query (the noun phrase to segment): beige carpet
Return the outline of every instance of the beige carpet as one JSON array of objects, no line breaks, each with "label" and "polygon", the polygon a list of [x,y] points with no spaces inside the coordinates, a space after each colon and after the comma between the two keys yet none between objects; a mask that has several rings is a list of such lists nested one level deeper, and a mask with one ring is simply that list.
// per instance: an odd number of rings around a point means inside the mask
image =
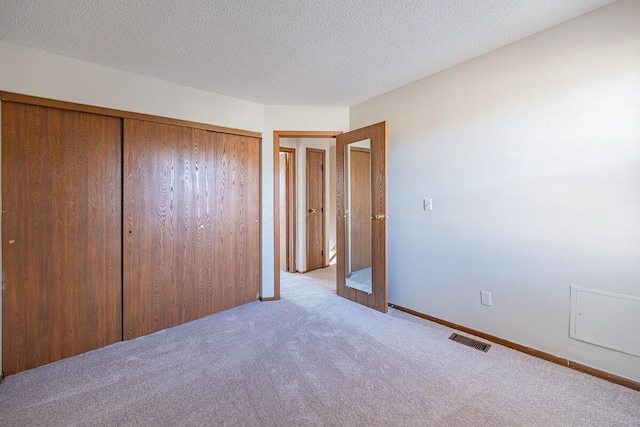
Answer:
[{"label": "beige carpet", "polygon": [[256,302],[152,335],[108,347],[5,378],[0,385],[0,426],[325,426],[640,426],[640,393],[495,345],[486,354],[447,340],[452,330],[394,310],[384,315],[335,296],[332,267],[305,275],[283,275],[282,301],[264,303]]}]

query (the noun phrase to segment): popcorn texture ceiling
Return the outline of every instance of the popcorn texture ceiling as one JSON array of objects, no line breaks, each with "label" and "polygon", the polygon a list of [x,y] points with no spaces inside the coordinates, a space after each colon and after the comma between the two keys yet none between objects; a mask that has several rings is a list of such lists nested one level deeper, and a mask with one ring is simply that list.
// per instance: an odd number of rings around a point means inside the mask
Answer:
[{"label": "popcorn texture ceiling", "polygon": [[120,0],[98,1],[74,0],[3,0],[0,4],[0,39],[22,45],[229,96],[269,105],[351,106],[521,39],[613,2],[609,0],[273,0],[208,1],[204,0]]}]

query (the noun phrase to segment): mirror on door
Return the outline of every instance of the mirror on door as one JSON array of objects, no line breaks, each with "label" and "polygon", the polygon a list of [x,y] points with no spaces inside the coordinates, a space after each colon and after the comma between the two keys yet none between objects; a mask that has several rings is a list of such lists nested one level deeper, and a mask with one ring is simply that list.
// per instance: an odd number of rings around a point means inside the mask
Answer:
[{"label": "mirror on door", "polygon": [[346,286],[355,289],[371,294],[372,290],[372,239],[371,172],[371,143],[370,138],[345,145],[345,203],[345,264]]}]

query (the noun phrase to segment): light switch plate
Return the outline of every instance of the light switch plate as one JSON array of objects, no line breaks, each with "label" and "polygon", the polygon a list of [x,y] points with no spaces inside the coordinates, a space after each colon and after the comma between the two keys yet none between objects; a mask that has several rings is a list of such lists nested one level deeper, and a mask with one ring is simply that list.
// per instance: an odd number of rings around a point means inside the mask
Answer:
[{"label": "light switch plate", "polygon": [[433,203],[431,198],[427,198],[423,199],[423,206],[425,211],[432,211],[433,209]]}]

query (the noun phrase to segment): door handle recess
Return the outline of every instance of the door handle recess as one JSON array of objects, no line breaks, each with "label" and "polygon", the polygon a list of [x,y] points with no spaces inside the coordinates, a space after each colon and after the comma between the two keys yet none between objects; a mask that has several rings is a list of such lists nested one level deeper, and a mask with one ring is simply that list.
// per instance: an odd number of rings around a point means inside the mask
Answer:
[{"label": "door handle recess", "polygon": [[378,215],[374,215],[376,216],[371,219],[381,220],[386,218],[386,215],[384,214],[376,214]]},{"label": "door handle recess", "polygon": [[316,212],[315,209],[309,209],[308,212],[311,213],[315,213]]}]

